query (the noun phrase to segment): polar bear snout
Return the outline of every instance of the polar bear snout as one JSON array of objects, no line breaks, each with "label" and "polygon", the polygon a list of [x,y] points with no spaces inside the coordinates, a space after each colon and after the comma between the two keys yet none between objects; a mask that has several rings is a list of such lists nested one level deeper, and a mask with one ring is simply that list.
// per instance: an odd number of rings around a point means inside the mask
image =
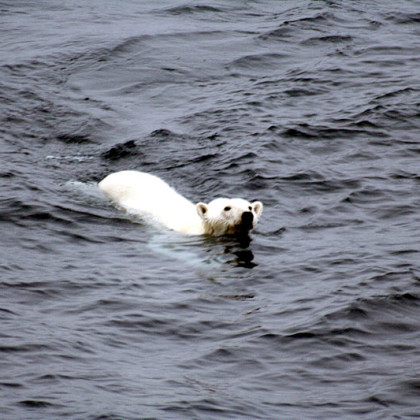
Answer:
[{"label": "polar bear snout", "polygon": [[252,212],[250,211],[246,211],[242,213],[241,220],[241,225],[245,228],[249,229],[250,231],[253,227],[253,223],[254,217]]}]

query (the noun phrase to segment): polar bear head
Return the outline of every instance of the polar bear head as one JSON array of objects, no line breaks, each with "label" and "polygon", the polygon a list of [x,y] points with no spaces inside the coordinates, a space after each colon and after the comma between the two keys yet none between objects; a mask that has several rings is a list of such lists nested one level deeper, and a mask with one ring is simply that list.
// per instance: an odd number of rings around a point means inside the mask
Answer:
[{"label": "polar bear head", "polygon": [[218,198],[207,204],[199,203],[195,206],[198,214],[203,221],[205,233],[211,235],[218,236],[226,234],[230,234],[247,233],[256,226],[263,209],[263,204],[258,201],[251,203],[243,199],[237,198],[232,199],[222,198]]}]

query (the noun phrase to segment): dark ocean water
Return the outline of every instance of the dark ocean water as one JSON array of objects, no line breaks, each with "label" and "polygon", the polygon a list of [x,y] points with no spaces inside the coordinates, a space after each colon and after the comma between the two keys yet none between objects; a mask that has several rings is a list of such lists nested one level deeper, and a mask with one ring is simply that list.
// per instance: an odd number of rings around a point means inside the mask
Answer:
[{"label": "dark ocean water", "polygon": [[[75,419],[235,419],[420,418],[420,4],[415,1],[175,1],[83,1],[9,0],[0,3],[0,419],[70,418]],[[218,196],[237,196],[265,203],[262,219],[248,242],[224,238],[187,237],[152,227],[113,208],[98,192],[96,183],[108,173],[123,169],[140,169],[162,177],[193,201],[207,201]]]}]

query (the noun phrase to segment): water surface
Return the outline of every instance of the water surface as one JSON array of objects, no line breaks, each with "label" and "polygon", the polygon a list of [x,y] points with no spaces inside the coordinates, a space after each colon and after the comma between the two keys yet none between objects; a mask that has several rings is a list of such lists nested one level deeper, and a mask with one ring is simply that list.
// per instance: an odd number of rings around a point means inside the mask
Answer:
[{"label": "water surface", "polygon": [[[0,417],[21,419],[70,418],[80,419],[203,418],[413,418],[419,415],[420,277],[420,79],[419,8],[415,2],[273,1],[188,2],[178,1],[18,1],[1,2],[0,87],[0,229]],[[155,228],[115,209],[97,192],[96,183],[110,172],[135,168],[161,176],[192,201],[208,201],[217,196],[237,196],[265,203],[262,220],[248,242],[225,238],[187,237]]]}]

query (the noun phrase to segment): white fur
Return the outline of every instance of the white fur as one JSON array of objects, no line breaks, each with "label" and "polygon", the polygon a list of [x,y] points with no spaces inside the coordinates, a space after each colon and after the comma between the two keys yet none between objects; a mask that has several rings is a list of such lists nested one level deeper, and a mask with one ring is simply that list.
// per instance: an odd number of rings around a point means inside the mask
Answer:
[{"label": "white fur", "polygon": [[[129,211],[138,213],[144,216],[151,217],[168,228],[185,234],[194,235],[208,234],[216,236],[241,232],[247,232],[255,227],[264,207],[261,202],[250,203],[242,199],[217,198],[208,204],[200,203],[195,205],[179,194],[164,181],[153,175],[136,171],[123,171],[109,175],[98,184],[107,197],[120,206]],[[242,218],[245,211],[248,219],[246,224]],[[248,214],[252,212],[252,217]]]}]

